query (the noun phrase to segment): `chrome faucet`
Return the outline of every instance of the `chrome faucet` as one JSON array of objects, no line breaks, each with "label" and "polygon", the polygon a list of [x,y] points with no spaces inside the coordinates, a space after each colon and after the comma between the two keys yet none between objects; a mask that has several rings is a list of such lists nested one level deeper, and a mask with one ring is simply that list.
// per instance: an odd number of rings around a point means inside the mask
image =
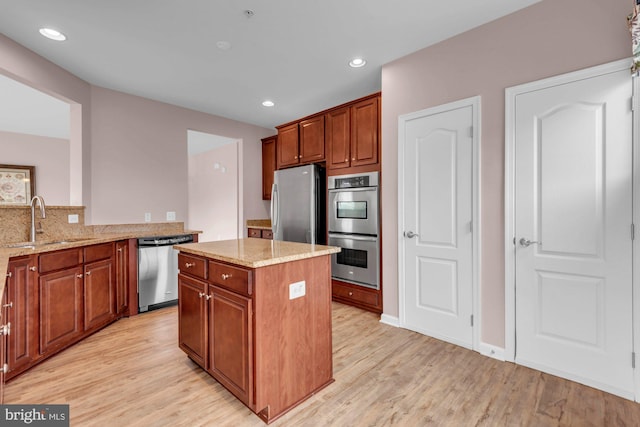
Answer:
[{"label": "chrome faucet", "polygon": [[31,220],[30,241],[35,244],[36,238],[35,215],[35,202],[38,202],[40,207],[41,218],[46,218],[45,205],[44,201],[42,197],[37,195],[32,198],[30,202],[31,212]]}]

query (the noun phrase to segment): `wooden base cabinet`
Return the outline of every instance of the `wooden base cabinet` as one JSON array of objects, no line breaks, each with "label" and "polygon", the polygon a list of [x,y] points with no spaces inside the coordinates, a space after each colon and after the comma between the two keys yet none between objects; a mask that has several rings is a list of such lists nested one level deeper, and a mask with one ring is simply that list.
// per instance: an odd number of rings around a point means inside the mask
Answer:
[{"label": "wooden base cabinet", "polygon": [[333,300],[367,310],[378,314],[382,314],[382,298],[381,291],[333,279],[332,282],[332,290]]},{"label": "wooden base cabinet", "polygon": [[27,256],[13,259],[9,263],[7,285],[5,291],[6,302],[2,305],[6,309],[1,324],[10,324],[10,333],[7,337],[8,342],[6,363],[8,368],[5,378],[10,379],[27,369],[39,358],[38,329],[38,312],[39,302],[38,293],[37,256]]},{"label": "wooden base cabinet", "polygon": [[[209,264],[207,269],[194,268],[193,271],[205,272],[205,280],[182,269],[179,278],[179,346],[193,360],[267,423],[276,419],[333,381],[331,325],[330,255],[251,269],[202,257]],[[290,284],[304,282],[305,292],[301,297],[290,299]],[[178,256],[180,261],[186,255],[182,253]],[[188,255],[192,260],[199,257]]]}]

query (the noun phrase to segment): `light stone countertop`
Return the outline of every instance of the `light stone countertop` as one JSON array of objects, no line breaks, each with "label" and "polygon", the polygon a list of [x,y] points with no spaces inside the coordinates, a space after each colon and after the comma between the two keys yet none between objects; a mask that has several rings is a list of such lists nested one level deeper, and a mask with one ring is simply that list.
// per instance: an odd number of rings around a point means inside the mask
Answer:
[{"label": "light stone countertop", "polygon": [[255,268],[337,253],[341,251],[339,247],[319,245],[254,238],[247,238],[212,242],[190,243],[177,245],[173,247],[182,252],[251,268]]},{"label": "light stone countertop", "polygon": [[[79,235],[67,238],[61,238],[54,241],[63,241],[66,243],[60,243],[50,244],[46,241],[37,241],[35,247],[21,248],[20,247],[14,248],[6,247],[9,243],[4,243],[0,242],[0,271],[5,271],[5,278],[8,268],[9,258],[30,255],[71,248],[87,246],[91,245],[135,238],[163,236],[169,235],[192,234],[198,234],[202,231],[190,230],[185,230],[177,231],[174,225],[166,227],[162,225],[155,227],[146,224],[141,226],[135,225],[126,225],[104,226],[104,230],[119,230],[111,232],[102,232],[83,235]],[[1,302],[5,288],[5,280],[0,285],[0,300]],[[94,230],[98,229],[103,226],[95,226]]]}]

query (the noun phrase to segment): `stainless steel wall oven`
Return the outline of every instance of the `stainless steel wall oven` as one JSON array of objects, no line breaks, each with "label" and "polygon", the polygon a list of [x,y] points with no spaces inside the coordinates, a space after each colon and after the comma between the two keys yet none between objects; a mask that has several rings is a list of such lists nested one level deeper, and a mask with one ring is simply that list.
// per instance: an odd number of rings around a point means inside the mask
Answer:
[{"label": "stainless steel wall oven", "polygon": [[339,280],[379,290],[379,211],[378,172],[336,176],[328,177],[329,245],[338,246],[343,249],[340,253],[332,255],[332,277]]}]

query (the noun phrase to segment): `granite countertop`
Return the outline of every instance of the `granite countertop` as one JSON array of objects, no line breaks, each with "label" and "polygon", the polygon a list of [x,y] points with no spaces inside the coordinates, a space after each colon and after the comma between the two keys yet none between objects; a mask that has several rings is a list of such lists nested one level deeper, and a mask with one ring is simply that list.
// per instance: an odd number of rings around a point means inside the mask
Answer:
[{"label": "granite countertop", "polygon": [[264,239],[248,238],[221,241],[183,244],[173,246],[179,251],[251,268],[256,268],[330,254],[340,252],[339,247],[290,242]]},{"label": "granite countertop", "polygon": [[246,223],[246,227],[249,228],[260,229],[264,229],[271,230],[272,228],[271,220],[269,219],[253,219],[251,220],[247,220]]},{"label": "granite countertop", "polygon": [[[72,237],[65,237],[52,241],[37,241],[33,247],[5,247],[13,243],[6,243],[0,242],[0,271],[7,272],[9,259],[13,257],[36,254],[70,248],[79,247],[133,238],[151,237],[171,235],[188,234],[198,234],[202,231],[190,230],[182,230],[178,231],[174,225],[154,227],[146,224],[142,225],[92,226],[93,234],[76,235]],[[0,301],[2,301],[5,285],[5,281],[0,284]],[[53,242],[64,242],[62,243],[51,243]]]}]

